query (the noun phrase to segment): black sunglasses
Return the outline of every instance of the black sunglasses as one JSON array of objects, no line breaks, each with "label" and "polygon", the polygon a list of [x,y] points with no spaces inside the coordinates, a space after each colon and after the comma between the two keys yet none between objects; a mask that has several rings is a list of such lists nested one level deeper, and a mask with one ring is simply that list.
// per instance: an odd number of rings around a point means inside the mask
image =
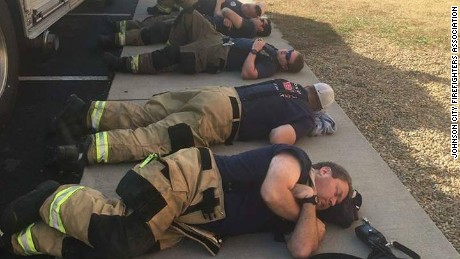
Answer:
[{"label": "black sunglasses", "polygon": [[290,49],[292,50],[288,50],[285,55],[285,56],[287,63],[289,63],[292,53],[294,50],[295,49]]},{"label": "black sunglasses", "polygon": [[255,8],[256,14],[257,16],[261,16],[262,12],[262,11],[259,5],[256,5]]}]

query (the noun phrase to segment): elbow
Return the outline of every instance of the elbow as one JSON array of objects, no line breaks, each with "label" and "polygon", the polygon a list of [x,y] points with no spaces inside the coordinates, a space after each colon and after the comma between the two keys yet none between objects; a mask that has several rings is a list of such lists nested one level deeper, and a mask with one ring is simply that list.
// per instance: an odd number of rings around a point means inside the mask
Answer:
[{"label": "elbow", "polygon": [[310,243],[312,244],[303,244],[302,246],[296,247],[288,247],[291,255],[294,258],[308,258],[312,253],[318,249],[318,244],[316,243],[317,244]]},{"label": "elbow", "polygon": [[261,189],[261,196],[263,200],[268,206],[273,205],[279,203],[279,196],[274,192],[267,189],[269,188],[264,188],[264,185]]},{"label": "elbow", "polygon": [[285,137],[281,136],[275,132],[271,132],[269,137],[270,143],[271,144],[287,144],[294,145],[296,140],[295,137]]},{"label": "elbow", "polygon": [[243,70],[241,73],[241,77],[245,80],[252,80],[257,79],[257,74],[253,73]]}]

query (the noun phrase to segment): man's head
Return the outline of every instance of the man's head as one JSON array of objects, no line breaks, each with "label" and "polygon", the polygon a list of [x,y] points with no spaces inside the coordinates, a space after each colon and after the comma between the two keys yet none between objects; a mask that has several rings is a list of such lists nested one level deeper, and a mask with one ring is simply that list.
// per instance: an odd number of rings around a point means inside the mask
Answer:
[{"label": "man's head", "polygon": [[241,10],[246,17],[249,18],[254,18],[262,16],[265,12],[265,4],[258,2],[260,3],[248,3],[242,4],[241,9]]},{"label": "man's head", "polygon": [[256,30],[256,35],[260,37],[265,37],[270,35],[271,33],[271,20],[270,20],[267,18],[252,18],[251,21],[253,23]]},{"label": "man's head", "polygon": [[331,105],[334,101],[335,100],[335,96],[334,91],[330,85],[323,83],[315,83],[317,84],[307,86],[305,88],[308,93],[308,102],[309,108],[313,110],[314,111],[319,111],[326,108]]},{"label": "man's head", "polygon": [[317,206],[317,210],[323,210],[340,203],[347,197],[351,195],[353,190],[351,177],[344,167],[339,165],[332,162],[320,162],[312,166],[315,170],[315,182],[317,194],[319,202]]},{"label": "man's head", "polygon": [[288,72],[295,73],[299,72],[304,66],[304,55],[299,52],[293,49],[279,49],[277,54],[277,58],[280,65],[283,70]]}]

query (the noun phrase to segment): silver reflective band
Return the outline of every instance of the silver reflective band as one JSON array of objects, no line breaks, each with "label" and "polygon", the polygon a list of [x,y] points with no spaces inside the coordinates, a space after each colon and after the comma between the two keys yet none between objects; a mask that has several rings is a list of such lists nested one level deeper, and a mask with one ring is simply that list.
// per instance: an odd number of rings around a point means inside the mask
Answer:
[{"label": "silver reflective band", "polygon": [[105,107],[106,102],[104,101],[96,101],[94,107],[91,117],[92,124],[92,128],[95,130],[98,130],[99,128],[100,123]]}]

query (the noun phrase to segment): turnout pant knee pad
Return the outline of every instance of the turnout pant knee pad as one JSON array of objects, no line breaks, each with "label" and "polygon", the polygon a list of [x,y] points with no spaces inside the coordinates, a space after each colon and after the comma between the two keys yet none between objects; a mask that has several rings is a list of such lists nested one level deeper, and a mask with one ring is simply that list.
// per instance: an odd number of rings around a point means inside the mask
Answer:
[{"label": "turnout pant knee pad", "polygon": [[167,42],[172,25],[168,24],[164,22],[158,22],[147,28],[145,28],[140,31],[140,35],[142,40],[145,45],[159,43],[163,43]]},{"label": "turnout pant knee pad", "polygon": [[129,216],[122,216],[100,215],[93,214],[91,217],[88,233],[89,242],[98,250],[109,257],[125,258],[138,256],[150,251],[159,250],[159,246],[147,224],[133,214]]},{"label": "turnout pant knee pad", "polygon": [[180,123],[180,124],[175,125],[168,128],[168,130],[171,146],[171,152],[173,152],[177,151],[181,149],[195,146],[194,141],[193,134],[191,129],[190,126],[184,123]]}]

